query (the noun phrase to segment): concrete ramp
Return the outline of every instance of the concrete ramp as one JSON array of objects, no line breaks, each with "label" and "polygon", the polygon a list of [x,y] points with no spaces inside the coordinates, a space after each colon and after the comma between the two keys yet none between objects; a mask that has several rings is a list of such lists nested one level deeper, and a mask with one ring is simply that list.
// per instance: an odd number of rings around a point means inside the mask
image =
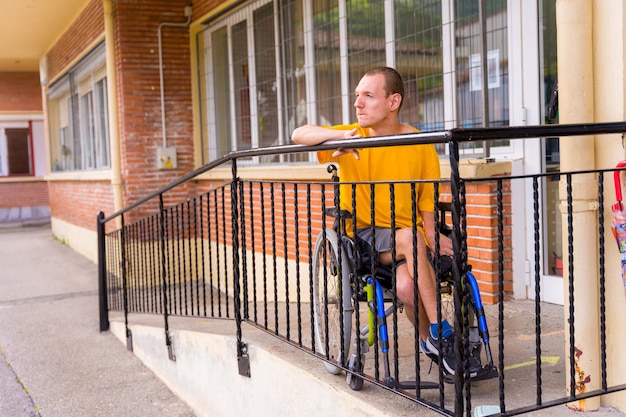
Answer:
[{"label": "concrete ramp", "polygon": [[[335,376],[326,372],[321,362],[307,353],[284,343],[257,329],[244,325],[244,340],[248,345],[251,377],[239,376],[234,331],[234,322],[224,320],[177,319],[176,330],[170,330],[176,361],[171,361],[168,356],[163,328],[143,323],[130,325],[134,354],[201,417],[241,416],[269,417],[288,416],[342,417],[369,416],[376,417],[414,415],[419,408],[420,416],[439,415],[371,384],[366,384],[362,391],[354,392],[346,384],[344,375]],[[111,321],[111,330],[122,342],[126,343],[124,321]],[[144,317],[144,321],[151,321],[155,319]],[[135,315],[132,322],[138,322]]]}]

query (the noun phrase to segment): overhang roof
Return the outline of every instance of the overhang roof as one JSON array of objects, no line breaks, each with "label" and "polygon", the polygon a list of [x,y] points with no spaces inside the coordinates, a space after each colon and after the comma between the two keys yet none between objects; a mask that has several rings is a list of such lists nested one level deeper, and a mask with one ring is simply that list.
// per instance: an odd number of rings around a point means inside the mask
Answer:
[{"label": "overhang roof", "polygon": [[2,0],[0,16],[0,71],[39,71],[39,61],[66,30],[84,8],[91,0]]}]

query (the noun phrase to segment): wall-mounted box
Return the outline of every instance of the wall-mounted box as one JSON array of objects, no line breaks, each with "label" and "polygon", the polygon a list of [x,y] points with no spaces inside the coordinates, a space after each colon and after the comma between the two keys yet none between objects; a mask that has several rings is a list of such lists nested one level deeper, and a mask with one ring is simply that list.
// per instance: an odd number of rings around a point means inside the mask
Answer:
[{"label": "wall-mounted box", "polygon": [[173,169],[177,168],[177,155],[175,147],[157,147],[157,153],[156,157],[157,161],[157,169]]}]

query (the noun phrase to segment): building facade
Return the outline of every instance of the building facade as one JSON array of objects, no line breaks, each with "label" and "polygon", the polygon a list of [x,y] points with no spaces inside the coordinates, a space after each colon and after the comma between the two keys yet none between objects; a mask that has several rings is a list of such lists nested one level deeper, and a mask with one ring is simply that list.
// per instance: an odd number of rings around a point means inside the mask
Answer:
[{"label": "building facade", "polygon": [[[559,122],[548,110],[559,76],[560,122],[574,123],[624,120],[624,35],[625,10],[623,2],[582,0],[573,2],[505,0],[466,1],[444,0],[360,0],[192,1],[169,1],[91,0],[42,59],[41,72],[47,129],[47,175],[53,233],[77,250],[96,261],[96,214],[101,210],[109,215],[198,167],[233,150],[288,144],[292,128],[305,123],[329,124],[353,122],[352,91],[362,73],[374,66],[386,65],[398,68],[405,80],[407,92],[401,115],[404,121],[424,131],[459,127],[536,125]],[[479,165],[492,174],[533,174],[577,165],[576,147],[571,140],[559,145],[559,138],[541,138],[518,141],[501,140],[494,143],[472,143],[461,150],[469,165]],[[511,242],[524,242],[522,250],[512,251],[507,271],[510,275],[510,297],[533,298],[531,271],[535,270],[530,232],[532,228],[531,183],[512,184],[510,194]],[[558,180],[542,182],[544,254],[540,267],[546,301],[564,304],[562,214]],[[285,154],[272,159],[252,157],[240,168],[240,175],[262,179],[328,179],[312,154]],[[625,156],[619,137],[604,141],[586,140],[596,157],[586,163],[586,168],[610,168]],[[223,167],[202,176],[201,181],[230,181],[231,170]],[[182,201],[195,193],[195,184],[166,195],[170,202]],[[562,28],[575,21],[580,42],[569,41]],[[578,95],[576,83],[582,82],[588,94]],[[444,162],[447,150],[438,149]]]},{"label": "building facade", "polygon": [[[305,122],[323,124],[350,123],[353,117],[352,90],[361,74],[375,65],[395,66],[404,76],[407,92],[401,115],[404,121],[424,131],[460,127],[535,124],[545,123],[544,107],[556,79],[555,3],[541,9],[520,2],[492,1],[472,5],[450,1],[355,3],[340,1],[325,4],[308,1],[227,3],[195,2],[140,2],[89,1],[79,16],[42,59],[41,69],[47,112],[49,181],[53,230],[60,238],[95,260],[94,217],[99,210],[110,214],[190,171],[233,150],[287,144],[293,128]],[[465,160],[492,163],[487,170],[493,174],[538,171],[558,160],[558,144],[539,140],[522,143],[505,140],[489,143],[474,143],[461,149]],[[312,154],[294,154],[268,158],[252,157],[241,166],[243,174],[261,178],[297,178],[328,179]],[[526,298],[525,277],[515,278],[515,259],[507,265],[512,296]],[[545,270],[552,276],[561,251],[559,239],[547,242]],[[230,180],[230,169],[212,171],[205,179]],[[195,191],[187,188],[167,197],[179,202]],[[495,283],[495,270],[483,270],[484,282]],[[556,209],[546,227],[559,225]],[[444,166],[448,151],[442,146],[439,150]],[[509,215],[520,208],[513,203]],[[493,296],[494,289],[482,288]],[[557,302],[563,291],[556,291]]]},{"label": "building facade", "polygon": [[44,178],[46,174],[46,145],[43,118],[42,98],[38,72],[0,72],[0,225],[28,224],[46,222],[50,221],[50,212],[48,198],[48,185]]}]

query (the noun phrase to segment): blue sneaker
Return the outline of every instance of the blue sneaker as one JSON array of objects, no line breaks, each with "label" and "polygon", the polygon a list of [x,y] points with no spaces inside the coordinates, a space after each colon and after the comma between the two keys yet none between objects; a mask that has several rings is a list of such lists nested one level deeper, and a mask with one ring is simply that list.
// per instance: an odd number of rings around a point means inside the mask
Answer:
[{"label": "blue sneaker", "polygon": [[434,362],[438,362],[438,355],[433,353],[428,347],[427,342],[420,338],[420,350],[430,359]]},{"label": "blue sneaker", "polygon": [[[432,328],[428,337],[424,344],[428,351],[433,355],[440,356],[439,345],[439,338],[433,334]],[[449,351],[453,352],[453,340],[451,336],[455,334],[451,331],[448,336],[442,338],[442,349],[444,352]]]},{"label": "blue sneaker", "polygon": [[[437,361],[441,358],[444,370],[448,375],[455,375],[456,361],[454,351],[454,339],[455,335],[453,332],[441,339],[442,347],[442,352],[439,351],[439,339],[433,336],[431,331],[425,344],[428,351],[435,357],[434,361]],[[476,376],[481,367],[480,361],[471,354],[469,357],[469,363],[470,379]]]}]

